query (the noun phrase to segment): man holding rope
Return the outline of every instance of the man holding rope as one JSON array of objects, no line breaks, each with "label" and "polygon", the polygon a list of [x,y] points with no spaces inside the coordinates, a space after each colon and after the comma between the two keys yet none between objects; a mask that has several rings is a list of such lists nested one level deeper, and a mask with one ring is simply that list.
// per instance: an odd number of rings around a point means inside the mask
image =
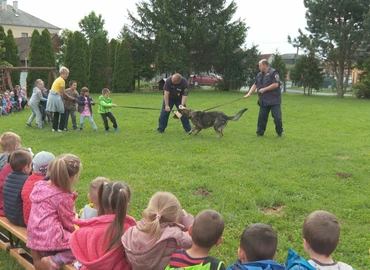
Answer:
[{"label": "man holding rope", "polygon": [[254,83],[247,94],[243,97],[248,99],[252,93],[257,89],[259,99],[258,100],[258,104],[260,107],[258,119],[257,130],[257,136],[263,136],[265,131],[268,120],[270,110],[274,120],[276,133],[277,133],[279,137],[282,137],[283,130],[282,121],[281,100],[281,96],[280,81],[278,72],[274,69],[270,67],[268,62],[265,58],[259,62],[260,73],[257,75]]},{"label": "man holding rope", "polygon": [[[182,104],[185,108],[189,89],[188,81],[184,78],[178,73],[177,73],[166,79],[164,86],[164,95],[162,107],[160,115],[158,120],[159,124],[157,129],[158,133],[163,133],[167,126],[170,113],[174,105],[178,108]],[[184,129],[187,133],[191,130],[191,126],[187,117],[181,117],[181,121]]]}]

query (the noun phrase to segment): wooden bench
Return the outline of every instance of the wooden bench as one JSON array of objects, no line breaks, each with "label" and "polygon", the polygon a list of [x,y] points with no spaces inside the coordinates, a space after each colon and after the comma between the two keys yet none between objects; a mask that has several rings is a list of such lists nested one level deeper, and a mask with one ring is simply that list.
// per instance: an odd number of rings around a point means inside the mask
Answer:
[{"label": "wooden bench", "polygon": [[[8,236],[1,232],[0,233],[0,247],[8,253],[18,261],[25,269],[30,270],[34,270],[35,268],[33,264],[33,260],[30,252],[20,246],[20,242],[26,243],[27,239],[26,234],[27,229],[24,227],[17,226],[13,224],[5,217],[0,217],[0,227],[7,231]],[[63,265],[62,269],[68,270],[77,269],[72,265]]]}]

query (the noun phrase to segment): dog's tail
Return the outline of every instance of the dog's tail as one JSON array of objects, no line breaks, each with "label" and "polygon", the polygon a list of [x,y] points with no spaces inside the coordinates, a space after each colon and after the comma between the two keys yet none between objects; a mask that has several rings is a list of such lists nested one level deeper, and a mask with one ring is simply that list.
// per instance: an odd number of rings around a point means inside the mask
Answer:
[{"label": "dog's tail", "polygon": [[234,116],[228,116],[228,120],[232,120],[235,121],[237,120],[242,116],[244,112],[248,110],[249,109],[245,108],[241,110]]}]

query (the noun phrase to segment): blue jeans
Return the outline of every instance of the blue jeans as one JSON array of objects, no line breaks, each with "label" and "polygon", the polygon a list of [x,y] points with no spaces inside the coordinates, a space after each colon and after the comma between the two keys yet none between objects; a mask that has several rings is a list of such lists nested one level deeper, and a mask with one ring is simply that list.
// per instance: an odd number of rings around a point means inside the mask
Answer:
[{"label": "blue jeans", "polygon": [[[159,123],[158,128],[158,132],[164,132],[168,124],[168,122],[169,116],[171,112],[174,105],[178,108],[181,104],[181,100],[171,100],[170,98],[169,102],[169,106],[171,110],[171,111],[165,111],[165,102],[163,101],[161,112],[158,121]],[[189,132],[191,129],[190,122],[189,124],[189,119],[186,117],[181,117],[181,120],[183,127],[186,132]],[[186,107],[185,103],[184,106]]]},{"label": "blue jeans", "polygon": [[93,129],[96,130],[97,130],[97,127],[92,116],[80,116],[80,128],[83,129],[84,123],[85,118],[87,117],[92,125]]},{"label": "blue jeans", "polygon": [[278,104],[277,105],[265,106],[260,106],[259,114],[258,118],[257,131],[256,130],[257,135],[263,135],[266,129],[269,113],[271,111],[272,116],[274,119],[275,126],[275,130],[278,135],[281,135],[283,131],[282,120],[282,115],[281,106],[282,105]]}]

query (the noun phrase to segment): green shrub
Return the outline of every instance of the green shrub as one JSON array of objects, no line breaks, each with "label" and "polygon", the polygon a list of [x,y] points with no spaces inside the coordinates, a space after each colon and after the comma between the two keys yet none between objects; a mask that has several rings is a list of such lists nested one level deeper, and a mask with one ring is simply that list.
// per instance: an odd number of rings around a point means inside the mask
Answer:
[{"label": "green shrub", "polygon": [[354,93],[357,98],[364,98],[369,99],[370,97],[370,85],[369,83],[361,82],[357,82],[353,87],[353,91]]}]

